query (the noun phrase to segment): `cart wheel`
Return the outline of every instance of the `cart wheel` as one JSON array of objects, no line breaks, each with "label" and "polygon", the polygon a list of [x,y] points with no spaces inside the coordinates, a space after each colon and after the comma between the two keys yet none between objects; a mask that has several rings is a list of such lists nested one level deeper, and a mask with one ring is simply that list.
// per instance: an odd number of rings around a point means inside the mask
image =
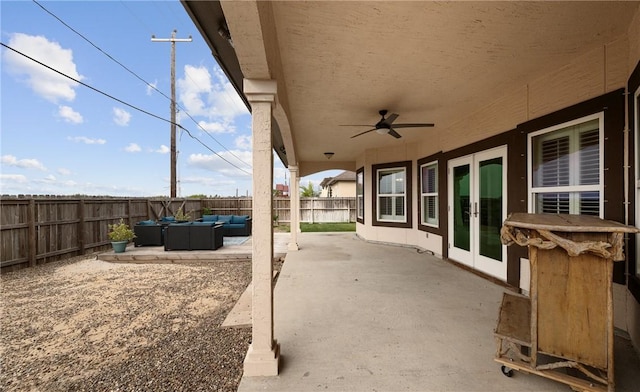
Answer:
[{"label": "cart wheel", "polygon": [[504,365],[502,365],[501,368],[502,373],[507,377],[512,377],[514,373],[513,370],[508,367]]}]

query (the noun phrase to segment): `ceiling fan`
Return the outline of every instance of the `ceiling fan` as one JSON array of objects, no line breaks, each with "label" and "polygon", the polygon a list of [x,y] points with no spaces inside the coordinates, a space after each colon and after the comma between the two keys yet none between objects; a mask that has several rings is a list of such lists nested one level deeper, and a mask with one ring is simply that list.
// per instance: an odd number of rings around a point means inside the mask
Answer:
[{"label": "ceiling fan", "polygon": [[388,111],[383,109],[378,112],[382,117],[380,121],[374,125],[342,125],[345,126],[373,126],[374,128],[368,130],[355,135],[350,138],[354,138],[370,132],[375,131],[380,134],[388,134],[396,138],[400,138],[402,136],[396,132],[394,128],[402,128],[425,127],[432,127],[435,125],[432,123],[415,123],[393,124],[393,123],[399,115],[394,113],[389,116],[390,117],[385,118]]}]

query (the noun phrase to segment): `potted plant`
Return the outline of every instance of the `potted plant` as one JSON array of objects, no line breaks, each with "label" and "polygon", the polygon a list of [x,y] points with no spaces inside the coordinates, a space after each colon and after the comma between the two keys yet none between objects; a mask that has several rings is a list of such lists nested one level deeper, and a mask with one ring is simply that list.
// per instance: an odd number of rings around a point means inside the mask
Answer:
[{"label": "potted plant", "polygon": [[108,236],[111,241],[115,253],[121,253],[125,251],[127,243],[135,237],[134,231],[126,224],[122,218],[121,218],[119,223],[109,225],[109,230]]},{"label": "potted plant", "polygon": [[176,213],[175,216],[176,221],[179,222],[187,222],[190,220],[190,216],[187,212],[186,215],[183,211],[182,207],[180,207]]}]

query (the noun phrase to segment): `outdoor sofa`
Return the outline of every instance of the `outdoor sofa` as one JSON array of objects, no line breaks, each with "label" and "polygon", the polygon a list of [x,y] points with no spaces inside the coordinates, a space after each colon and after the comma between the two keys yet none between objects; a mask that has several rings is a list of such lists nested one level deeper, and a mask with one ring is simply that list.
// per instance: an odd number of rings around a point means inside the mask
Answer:
[{"label": "outdoor sofa", "polygon": [[166,226],[164,230],[164,247],[165,251],[174,250],[215,250],[223,246],[223,230],[222,225],[214,222],[189,222],[185,223],[173,223]]},{"label": "outdoor sofa", "polygon": [[250,236],[252,232],[252,218],[247,215],[204,215],[197,220],[200,222],[216,222],[222,224],[224,236]]},{"label": "outdoor sofa", "polygon": [[134,225],[134,235],[135,233],[134,243],[136,247],[143,246],[160,246],[164,245],[164,235],[163,231],[165,226],[159,224],[152,220],[147,220],[145,221],[140,221]]}]

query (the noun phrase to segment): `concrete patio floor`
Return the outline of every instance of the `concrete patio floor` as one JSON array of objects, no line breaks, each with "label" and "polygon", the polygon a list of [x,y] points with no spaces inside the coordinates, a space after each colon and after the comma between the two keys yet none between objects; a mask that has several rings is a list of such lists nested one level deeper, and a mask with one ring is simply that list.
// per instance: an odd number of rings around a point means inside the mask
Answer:
[{"label": "concrete patio floor", "polygon": [[[426,253],[420,254],[415,249],[364,242],[353,233],[301,233],[297,239],[301,250],[288,253],[275,289],[275,337],[281,345],[280,375],[273,377],[243,377],[238,392],[277,391],[546,391],[570,391],[569,386],[537,376],[516,372],[512,379],[502,375],[499,364],[494,362],[495,344],[493,333],[504,288]],[[616,391],[623,392],[637,391],[640,384],[640,361],[629,340],[616,336],[615,356]]]}]

